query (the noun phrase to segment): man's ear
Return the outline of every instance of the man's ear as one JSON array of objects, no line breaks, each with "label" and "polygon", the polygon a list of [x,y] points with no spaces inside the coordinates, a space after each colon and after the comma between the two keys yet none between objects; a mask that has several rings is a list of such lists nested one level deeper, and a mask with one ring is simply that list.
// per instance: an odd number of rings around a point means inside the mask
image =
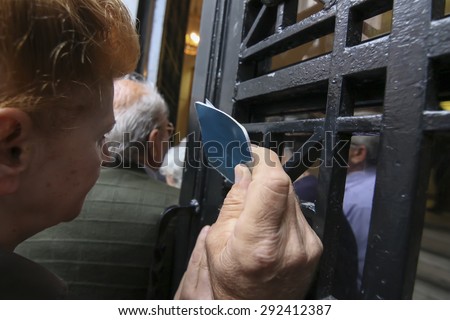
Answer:
[{"label": "man's ear", "polygon": [[157,163],[161,152],[161,132],[160,130],[155,128],[150,132],[148,136],[147,155],[147,163],[150,167],[154,168],[157,167]]},{"label": "man's ear", "polygon": [[367,155],[367,150],[366,146],[362,145],[358,145],[360,146],[353,147],[350,154],[350,161],[354,164],[362,164],[365,162]]},{"label": "man's ear", "polygon": [[148,140],[150,143],[154,143],[158,141],[160,133],[158,128],[157,130],[156,128],[154,129],[150,132],[148,136]]},{"label": "man's ear", "polygon": [[0,195],[4,195],[12,193],[16,191],[19,185],[20,177],[20,173],[24,171],[29,164],[30,159],[29,140],[31,136],[32,122],[30,117],[27,113],[15,108],[2,108],[0,111]]}]

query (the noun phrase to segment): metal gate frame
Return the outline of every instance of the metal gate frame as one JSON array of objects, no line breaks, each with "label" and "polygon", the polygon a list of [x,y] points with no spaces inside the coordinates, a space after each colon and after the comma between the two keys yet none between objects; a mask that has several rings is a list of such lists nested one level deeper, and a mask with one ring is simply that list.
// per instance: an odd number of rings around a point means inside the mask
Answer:
[{"label": "metal gate frame", "polygon": [[[201,43],[198,53],[191,101],[209,99],[215,106],[232,115],[246,127],[252,137],[261,137],[261,144],[270,147],[269,141],[284,133],[311,133],[310,145],[320,141],[327,131],[335,143],[348,140],[353,133],[380,133],[379,159],[365,268],[362,282],[361,299],[410,299],[412,295],[425,212],[425,195],[430,169],[430,151],[434,132],[450,130],[450,112],[439,110],[438,100],[440,80],[436,75],[440,64],[450,64],[450,17],[444,17],[444,0],[348,0],[324,1],[325,9],[298,23],[293,17],[299,0],[272,1],[276,6],[261,5],[259,0],[209,0],[204,2],[201,27]],[[180,200],[180,205],[188,205],[195,201],[199,203],[197,213],[191,218],[178,221],[178,243],[174,273],[175,285],[180,280],[200,227],[215,221],[224,197],[230,188],[216,172],[203,165],[199,145],[199,130],[195,114],[191,115],[187,160]],[[337,257],[338,243],[346,169],[335,164],[319,168],[319,196],[311,224],[324,242],[324,250],[317,281],[310,297],[323,298],[335,295],[334,269]],[[320,37],[334,31],[333,52],[269,73],[264,62],[273,55]],[[326,117],[322,119],[309,119],[286,122],[259,122],[255,114],[260,107],[281,112],[294,104],[297,98],[306,98],[325,102]],[[386,81],[381,93],[382,115],[364,116],[352,116],[357,104],[352,85],[374,76]],[[393,13],[391,34],[361,42],[362,21],[391,9]],[[320,159],[333,159],[337,152],[330,146],[321,151]],[[372,92],[368,90],[357,101],[369,104]],[[289,174],[293,178],[298,176],[307,168],[299,166]],[[263,30],[268,23],[273,23],[272,34]],[[304,148],[298,153],[302,158],[308,149]]]}]

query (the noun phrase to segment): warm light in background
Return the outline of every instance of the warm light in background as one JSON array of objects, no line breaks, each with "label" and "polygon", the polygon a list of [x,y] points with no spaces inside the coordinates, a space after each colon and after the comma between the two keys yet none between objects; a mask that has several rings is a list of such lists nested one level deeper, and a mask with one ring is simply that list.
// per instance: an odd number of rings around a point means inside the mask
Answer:
[{"label": "warm light in background", "polygon": [[197,48],[200,41],[200,37],[196,32],[192,32],[190,33],[185,35],[185,51],[184,49],[185,54],[190,55],[196,55],[197,51]]},{"label": "warm light in background", "polygon": [[441,108],[447,111],[450,111],[450,101],[444,101],[440,103]]},{"label": "warm light in background", "polygon": [[198,34],[194,32],[191,32],[189,36],[193,43],[193,45],[194,43],[197,47],[200,41],[200,38]]}]

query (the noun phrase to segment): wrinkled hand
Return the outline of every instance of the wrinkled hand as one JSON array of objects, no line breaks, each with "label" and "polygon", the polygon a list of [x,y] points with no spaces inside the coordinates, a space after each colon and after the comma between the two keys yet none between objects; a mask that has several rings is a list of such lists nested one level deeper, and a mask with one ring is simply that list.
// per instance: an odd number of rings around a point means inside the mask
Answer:
[{"label": "wrinkled hand", "polygon": [[195,247],[193,251],[186,271],[182,279],[175,295],[174,299],[178,300],[191,299],[195,299],[208,300],[213,299],[208,270],[205,246],[205,240],[210,227],[206,226],[201,231],[197,239]]},{"label": "wrinkled hand", "polygon": [[212,290],[215,299],[298,299],[304,297],[312,281],[322,250],[322,245],[316,234],[309,226],[301,211],[290,180],[283,170],[276,154],[268,149],[253,147],[255,162],[252,172],[245,166],[236,166],[236,182],[226,197],[218,219],[207,233],[206,240],[207,259]]}]

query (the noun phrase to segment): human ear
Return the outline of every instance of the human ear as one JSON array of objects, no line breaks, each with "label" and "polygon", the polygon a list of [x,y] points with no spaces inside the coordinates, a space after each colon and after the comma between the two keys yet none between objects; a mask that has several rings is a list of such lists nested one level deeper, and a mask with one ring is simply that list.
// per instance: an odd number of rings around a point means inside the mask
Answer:
[{"label": "human ear", "polygon": [[157,164],[159,161],[161,150],[161,144],[160,140],[161,138],[161,134],[160,130],[155,128],[149,133],[148,138],[147,162],[151,167],[156,168],[158,167]]},{"label": "human ear", "polygon": [[157,128],[154,129],[150,132],[148,136],[148,140],[150,143],[154,143],[158,141],[160,134],[159,129],[155,129]]},{"label": "human ear", "polygon": [[27,113],[15,108],[2,108],[0,111],[0,195],[10,194],[16,191],[19,185],[20,177],[20,173],[25,170],[29,163],[30,151],[28,146],[32,125],[31,119]]},{"label": "human ear", "polygon": [[359,145],[361,146],[353,147],[350,154],[350,161],[354,164],[360,164],[365,162],[367,155],[367,148],[363,145]]}]

